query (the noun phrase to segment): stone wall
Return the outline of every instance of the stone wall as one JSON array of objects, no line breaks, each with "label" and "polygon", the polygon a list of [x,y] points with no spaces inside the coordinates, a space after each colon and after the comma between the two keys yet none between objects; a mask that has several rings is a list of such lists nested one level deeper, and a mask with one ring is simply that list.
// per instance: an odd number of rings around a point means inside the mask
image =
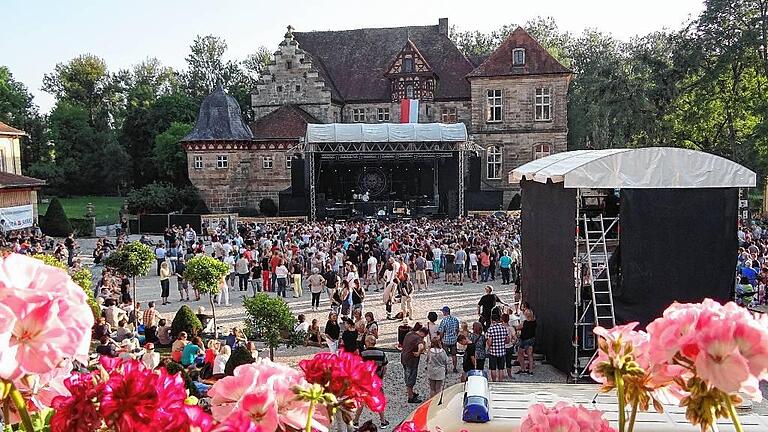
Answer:
[{"label": "stone wall", "polygon": [[267,68],[267,72],[260,77],[257,87],[251,95],[251,103],[254,115],[254,120],[259,119],[285,104],[296,104],[322,122],[332,122],[334,113],[331,104],[331,92],[317,71],[312,65],[311,57],[304,51],[299,48],[298,43],[290,36],[285,39],[274,54],[274,58]]},{"label": "stone wall", "polygon": [[[292,153],[285,150],[223,150],[217,151],[205,150],[199,151],[187,150],[188,173],[191,181],[199,190],[203,199],[212,212],[230,212],[245,208],[258,209],[260,199],[267,197],[271,198],[279,205],[278,193],[291,186],[291,169],[285,167],[285,157]],[[217,168],[217,159],[218,155],[227,155],[228,168]],[[264,156],[271,156],[273,160],[273,168],[269,169],[263,168],[263,160]],[[195,168],[195,157],[202,157],[203,168]]]}]

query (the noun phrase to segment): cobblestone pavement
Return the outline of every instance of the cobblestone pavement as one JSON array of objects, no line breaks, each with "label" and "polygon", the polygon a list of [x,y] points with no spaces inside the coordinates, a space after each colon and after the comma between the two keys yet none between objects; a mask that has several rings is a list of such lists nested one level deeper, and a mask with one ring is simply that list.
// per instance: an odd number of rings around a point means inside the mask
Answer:
[{"label": "cobblestone pavement", "polygon": [[[386,320],[380,292],[374,292],[372,286],[364,303],[364,311],[372,311],[380,327],[379,347],[388,351],[389,368],[384,380],[384,390],[388,400],[386,417],[393,426],[403,420],[416,406],[406,402],[402,368],[397,350],[397,328],[401,321]],[[453,314],[462,321],[472,321],[477,319],[477,302],[483,293],[484,284],[467,282],[462,286],[449,285],[439,281],[426,290],[414,292],[413,309],[415,320],[425,323],[427,312],[438,311],[445,305],[449,306]],[[195,311],[201,305],[210,313],[210,306],[207,297],[197,302],[179,302],[175,277],[171,282],[171,305],[159,306],[160,282],[153,269],[149,276],[137,279],[137,299],[145,308],[148,301],[156,300],[160,312],[170,320],[182,304],[187,304]],[[230,292],[231,306],[216,306],[217,324],[225,334],[234,326],[243,326],[245,314],[242,304],[243,293],[236,290]],[[311,312],[309,291],[305,288],[303,297],[294,299],[289,289],[286,300],[295,314],[304,313],[310,323],[315,317],[322,328],[327,320],[329,303],[326,295],[321,300],[321,311]],[[565,383],[567,378],[565,374],[546,364],[539,364],[533,376],[514,375],[515,382]],[[286,348],[281,346],[275,353],[275,360],[294,366],[302,359],[310,357],[322,349],[309,347]],[[512,302],[512,294],[509,286],[503,286],[498,279],[490,283],[501,299],[506,302]],[[428,396],[428,385],[424,372],[419,372],[416,390],[421,396]],[[92,249],[94,241],[89,239],[78,240],[81,246],[81,256],[87,256]],[[768,404],[763,402],[752,407],[757,412],[768,416]],[[449,386],[458,382],[460,375],[449,373],[445,386]],[[371,419],[378,425],[378,418],[365,411],[360,422]],[[763,393],[768,396],[768,384],[763,382]],[[393,311],[399,311],[399,304],[393,304]],[[94,274],[100,270],[96,266]]]}]

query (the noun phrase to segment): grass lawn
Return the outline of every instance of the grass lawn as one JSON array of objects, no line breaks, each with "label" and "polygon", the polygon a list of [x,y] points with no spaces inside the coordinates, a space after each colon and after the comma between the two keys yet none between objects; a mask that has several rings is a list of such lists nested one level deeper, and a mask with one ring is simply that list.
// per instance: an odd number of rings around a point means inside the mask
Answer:
[{"label": "grass lawn", "polygon": [[[98,226],[116,223],[120,209],[125,201],[125,197],[91,196],[83,196],[79,197],[59,198],[67,216],[71,218],[80,218],[84,217],[88,202],[93,205],[96,218],[96,225]],[[48,202],[39,204],[39,212],[42,216],[47,212]]]}]

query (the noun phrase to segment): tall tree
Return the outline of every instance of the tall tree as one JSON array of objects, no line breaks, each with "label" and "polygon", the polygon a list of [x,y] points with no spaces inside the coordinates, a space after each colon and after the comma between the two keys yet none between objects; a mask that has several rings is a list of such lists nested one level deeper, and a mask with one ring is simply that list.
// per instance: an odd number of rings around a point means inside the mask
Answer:
[{"label": "tall tree", "polygon": [[33,97],[24,84],[14,79],[9,69],[4,66],[0,66],[0,121],[24,131],[28,134],[22,141],[21,149],[22,169],[25,173],[31,165],[48,156],[50,152],[47,140],[44,116],[39,113],[38,108],[33,102]]},{"label": "tall tree", "polygon": [[236,62],[224,60],[224,55],[227,49],[227,43],[221,38],[211,35],[201,36],[197,35],[190,48],[190,53],[186,58],[188,69],[184,75],[185,84],[190,95],[197,98],[202,98],[210,93],[220,84],[227,87],[242,73]]},{"label": "tall tree", "polygon": [[174,183],[182,186],[188,183],[187,159],[186,154],[180,145],[179,141],[192,130],[192,124],[186,123],[172,122],[169,128],[155,138],[155,144],[152,153],[153,160],[158,168],[158,176],[160,180]]}]

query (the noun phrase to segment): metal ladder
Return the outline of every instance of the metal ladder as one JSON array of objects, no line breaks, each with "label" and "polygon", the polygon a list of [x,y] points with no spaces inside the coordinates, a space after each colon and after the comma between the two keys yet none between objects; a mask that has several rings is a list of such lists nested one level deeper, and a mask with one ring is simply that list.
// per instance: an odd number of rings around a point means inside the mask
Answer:
[{"label": "metal ladder", "polygon": [[[590,218],[585,215],[583,220],[585,240],[586,255],[590,273],[592,304],[594,314],[595,324],[606,328],[613,328],[616,323],[609,264],[609,256],[606,243],[607,233],[617,224],[618,218],[614,218],[606,230],[605,221],[601,213],[597,218]],[[599,230],[590,230],[590,222],[599,222]]]}]

